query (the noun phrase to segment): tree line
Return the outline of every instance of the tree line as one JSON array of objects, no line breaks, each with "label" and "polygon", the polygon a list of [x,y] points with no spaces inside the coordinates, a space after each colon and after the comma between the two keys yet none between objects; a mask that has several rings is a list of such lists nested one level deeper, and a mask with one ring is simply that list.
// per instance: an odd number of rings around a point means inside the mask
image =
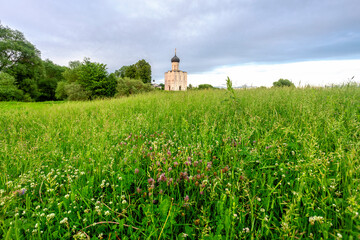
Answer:
[{"label": "tree line", "polygon": [[92,62],[88,57],[81,61],[71,61],[67,67],[58,65],[48,59],[44,60],[41,59],[41,52],[31,43],[27,40],[22,32],[3,26],[0,22],[0,101],[38,101],[69,100],[85,100],[126,95],[153,90],[151,86],[151,65],[143,59],[129,66],[124,66],[112,73],[108,73],[106,64]]}]

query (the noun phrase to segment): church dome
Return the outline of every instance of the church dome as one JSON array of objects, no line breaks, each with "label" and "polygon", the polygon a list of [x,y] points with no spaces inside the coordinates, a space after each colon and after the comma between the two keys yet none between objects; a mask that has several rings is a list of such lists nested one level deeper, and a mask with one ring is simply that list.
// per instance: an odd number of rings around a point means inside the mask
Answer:
[{"label": "church dome", "polygon": [[171,62],[178,62],[179,64],[180,60],[176,55],[176,52],[175,55],[171,60]]}]

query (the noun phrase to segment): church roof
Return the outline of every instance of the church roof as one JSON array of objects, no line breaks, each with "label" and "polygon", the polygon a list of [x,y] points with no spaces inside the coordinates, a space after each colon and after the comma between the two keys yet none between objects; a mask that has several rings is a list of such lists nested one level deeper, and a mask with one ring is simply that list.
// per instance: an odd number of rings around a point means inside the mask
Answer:
[{"label": "church roof", "polygon": [[176,52],[175,55],[171,60],[171,62],[178,62],[179,64],[180,60],[176,55]]}]

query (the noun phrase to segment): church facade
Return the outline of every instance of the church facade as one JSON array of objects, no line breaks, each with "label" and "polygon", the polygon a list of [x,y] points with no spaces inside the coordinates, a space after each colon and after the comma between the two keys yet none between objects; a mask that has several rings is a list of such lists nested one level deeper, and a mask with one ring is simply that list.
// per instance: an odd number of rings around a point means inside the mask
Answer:
[{"label": "church facade", "polygon": [[187,72],[186,72],[179,70],[179,66],[180,60],[176,55],[176,48],[175,50],[175,55],[171,60],[172,65],[172,69],[165,73],[165,85],[164,90],[169,91],[186,91],[187,89]]}]

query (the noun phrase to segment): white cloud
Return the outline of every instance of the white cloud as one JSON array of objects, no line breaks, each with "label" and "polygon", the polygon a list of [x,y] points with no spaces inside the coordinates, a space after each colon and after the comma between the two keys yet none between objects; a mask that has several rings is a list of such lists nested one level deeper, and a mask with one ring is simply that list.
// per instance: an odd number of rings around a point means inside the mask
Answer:
[{"label": "white cloud", "polygon": [[212,71],[199,74],[194,74],[188,73],[188,84],[197,85],[205,83],[211,84],[214,86],[225,86],[225,80],[228,75],[233,82],[234,86],[240,86],[244,85],[253,86],[272,86],[273,82],[281,78],[290,79],[297,87],[300,83],[303,86],[309,84],[313,86],[321,86],[333,84],[339,84],[347,82],[351,77],[355,76],[354,80],[359,82],[360,76],[360,60],[338,60],[336,61],[313,61],[279,64],[263,64],[259,65],[255,64],[251,64],[236,66],[225,66],[217,68]]}]

